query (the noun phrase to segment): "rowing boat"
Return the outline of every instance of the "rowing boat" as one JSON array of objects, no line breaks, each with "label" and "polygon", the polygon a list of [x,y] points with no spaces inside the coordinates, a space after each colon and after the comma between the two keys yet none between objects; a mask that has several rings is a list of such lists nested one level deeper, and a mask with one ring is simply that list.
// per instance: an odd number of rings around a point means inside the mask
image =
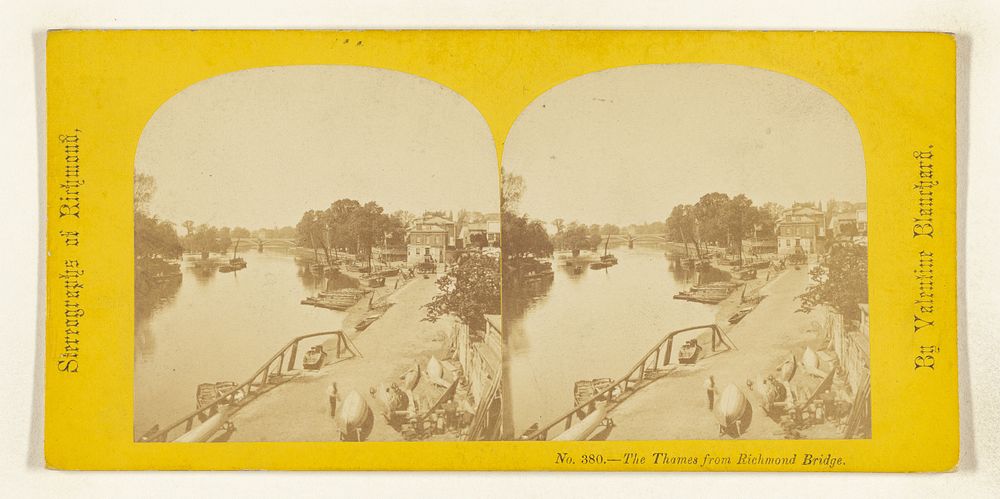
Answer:
[{"label": "rowing boat", "polygon": [[210,439],[216,433],[221,430],[228,419],[233,409],[231,405],[220,405],[218,411],[204,422],[178,437],[174,442],[188,443],[199,442],[204,442]]},{"label": "rowing boat", "polygon": [[594,411],[584,418],[551,440],[556,441],[570,441],[587,440],[590,435],[598,428],[604,420],[607,413],[607,407],[606,403],[598,403]]}]

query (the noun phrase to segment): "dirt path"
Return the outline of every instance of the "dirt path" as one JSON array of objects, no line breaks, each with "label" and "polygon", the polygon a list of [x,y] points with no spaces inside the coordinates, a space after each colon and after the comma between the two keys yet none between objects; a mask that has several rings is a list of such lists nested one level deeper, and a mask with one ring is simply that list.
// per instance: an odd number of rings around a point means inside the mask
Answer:
[{"label": "dirt path", "polygon": [[[369,388],[380,383],[399,382],[398,377],[417,362],[423,367],[431,354],[439,354],[452,330],[453,321],[445,319],[432,323],[420,320],[426,315],[421,308],[438,292],[433,279],[417,278],[409,282],[389,298],[393,305],[375,322],[364,331],[355,335],[352,326],[344,330],[350,331],[354,343],[365,357],[343,360],[327,366],[319,372],[306,372],[262,395],[237,412],[231,420],[237,428],[230,441],[338,441],[339,433],[334,420],[330,415],[326,390],[331,382],[336,382],[342,400],[353,390],[364,396],[376,414],[374,427],[368,441],[389,441],[402,440],[401,435],[386,424],[380,415],[381,405],[369,395]],[[433,400],[441,390],[422,381],[416,391],[417,399]]]},{"label": "dirt path", "polygon": [[[757,374],[775,374],[774,369],[793,352],[799,355],[806,345],[814,344],[825,316],[819,311],[808,314],[797,312],[798,302],[793,298],[803,292],[809,281],[807,268],[790,269],[764,286],[760,293],[766,297],[758,307],[727,333],[739,349],[709,357],[692,366],[682,366],[669,375],[654,382],[632,395],[609,413],[616,426],[608,438],[612,440],[708,439],[720,438],[715,418],[708,408],[704,382],[709,375],[713,375],[720,391],[731,383],[745,391],[747,377]],[[783,432],[778,424],[764,415],[763,410],[754,404],[753,420],[744,439],[783,439]]]}]

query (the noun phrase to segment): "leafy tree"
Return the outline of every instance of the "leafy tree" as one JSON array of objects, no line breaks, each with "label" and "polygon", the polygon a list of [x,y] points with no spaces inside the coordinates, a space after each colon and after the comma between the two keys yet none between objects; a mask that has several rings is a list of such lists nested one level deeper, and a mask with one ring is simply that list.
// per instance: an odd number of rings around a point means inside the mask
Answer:
[{"label": "leafy tree", "polygon": [[488,239],[486,234],[481,232],[477,232],[470,235],[469,240],[472,245],[478,248],[485,248],[488,244]]},{"label": "leafy tree", "polygon": [[140,172],[136,172],[134,179],[134,211],[138,213],[145,213],[156,189],[155,179],[151,175]]},{"label": "leafy tree", "polygon": [[771,208],[767,207],[768,204],[774,205],[774,203],[765,203],[765,205],[757,208],[756,222],[754,227],[755,231],[755,237],[766,239],[776,237],[775,230],[777,217],[780,216],[780,211],[776,212]]},{"label": "leafy tree", "polygon": [[556,247],[563,250],[570,250],[574,256],[578,256],[581,250],[596,248],[596,246],[587,227],[574,222],[564,227],[562,231],[556,234],[553,242]]},{"label": "leafy tree", "polygon": [[136,259],[149,259],[153,258],[170,259],[179,258],[183,252],[183,247],[174,227],[170,222],[160,220],[153,216],[149,216],[142,212],[136,212],[134,222],[134,252]]},{"label": "leafy tree", "polygon": [[859,304],[868,302],[868,275],[867,246],[844,242],[833,245],[828,255],[822,263],[809,271],[813,284],[808,287],[805,292],[797,297],[801,301],[799,311],[807,313],[820,306],[829,306],[846,318],[855,319],[859,314]]},{"label": "leafy tree", "polygon": [[724,220],[727,208],[730,201],[728,194],[714,192],[702,196],[692,209],[698,224],[699,239],[717,244],[727,241],[729,231]]},{"label": "leafy tree", "polygon": [[553,245],[541,221],[529,221],[526,215],[518,216],[509,212],[503,212],[502,217],[501,229],[502,251],[505,259],[510,260],[531,257],[546,257],[552,255]]},{"label": "leafy tree", "polygon": [[231,243],[228,227],[223,231],[213,226],[209,226],[205,224],[201,224],[194,229],[193,233],[183,238],[182,241],[185,250],[202,254],[202,258],[207,258],[211,252],[221,253],[227,251]]},{"label": "leafy tree", "polygon": [[397,210],[390,215],[401,223],[403,227],[409,226],[411,222],[417,218],[414,214],[408,211],[404,210]]},{"label": "leafy tree", "polygon": [[697,221],[694,215],[694,209],[692,205],[675,205],[666,221],[667,237],[672,241],[684,243],[686,253],[689,241],[692,243],[699,258],[701,258],[701,251],[699,245],[697,226]]},{"label": "leafy tree", "polygon": [[736,250],[740,262],[742,265],[742,242],[745,236],[752,231],[754,226],[757,222],[759,213],[749,198],[743,194],[739,194],[728,201],[723,210],[722,214],[724,218],[723,223],[727,231],[729,239]]},{"label": "leafy tree", "polygon": [[508,173],[504,173],[502,177],[501,202],[501,212],[512,212],[516,211],[518,205],[523,196],[526,189],[523,178],[518,175]]},{"label": "leafy tree", "polygon": [[493,257],[477,253],[467,254],[443,276],[435,282],[440,292],[426,306],[426,316],[424,320],[435,322],[440,318],[450,314],[473,331],[485,331],[485,315],[500,314],[500,295],[501,285],[499,261]]},{"label": "leafy tree", "polygon": [[552,221],[553,226],[555,226],[557,234],[562,232],[566,225],[566,223],[564,219],[560,218],[557,218]]}]

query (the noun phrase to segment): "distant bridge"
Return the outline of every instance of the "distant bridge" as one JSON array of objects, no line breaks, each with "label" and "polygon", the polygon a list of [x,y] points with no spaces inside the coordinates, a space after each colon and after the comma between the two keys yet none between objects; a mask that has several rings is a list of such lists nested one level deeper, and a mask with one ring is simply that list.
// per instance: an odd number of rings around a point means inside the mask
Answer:
[{"label": "distant bridge", "polygon": [[[610,241],[615,242],[635,243],[636,242],[654,242],[658,243],[667,242],[665,235],[649,234],[639,234],[637,235],[627,234],[610,235]],[[609,238],[604,235],[605,240]]]},{"label": "distant bridge", "polygon": [[[297,246],[297,240],[293,238],[244,238],[239,241],[240,248],[250,248],[254,247],[261,248],[289,248]],[[237,244],[234,240],[232,244]]]}]

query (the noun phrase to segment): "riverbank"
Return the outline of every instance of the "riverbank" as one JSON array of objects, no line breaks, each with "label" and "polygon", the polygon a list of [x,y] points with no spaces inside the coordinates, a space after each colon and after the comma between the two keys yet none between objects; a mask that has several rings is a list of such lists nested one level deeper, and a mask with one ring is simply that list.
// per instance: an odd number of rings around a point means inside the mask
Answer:
[{"label": "riverbank", "polygon": [[[818,311],[811,314],[797,313],[798,303],[795,299],[810,282],[807,267],[787,270],[761,287],[761,296],[765,296],[758,307],[737,324],[725,330],[737,349],[714,355],[708,355],[691,366],[679,366],[668,375],[651,383],[633,394],[608,413],[616,425],[608,438],[615,440],[706,439],[720,438],[714,415],[708,409],[704,381],[710,375],[714,377],[717,389],[721,390],[730,385],[745,389],[747,379],[776,373],[775,369],[792,354],[799,358],[806,347],[816,349],[823,337],[822,327],[817,326],[825,320],[825,313]],[[755,413],[751,424],[742,439],[782,439],[787,436],[780,424],[764,414],[757,401],[750,397]],[[802,434],[802,438],[839,438],[833,424],[816,425]],[[717,318],[728,322],[726,307],[720,307]],[[730,298],[729,308],[740,298],[736,295]]]},{"label": "riverbank", "polygon": [[[438,292],[434,279],[410,279],[385,297],[391,303],[380,318],[363,331],[354,331],[353,322],[367,315],[368,300],[363,300],[349,310],[344,322],[344,330],[362,356],[333,362],[316,372],[305,372],[264,394],[238,411],[231,420],[236,428],[230,441],[336,441],[340,439],[336,420],[331,416],[326,391],[331,383],[337,383],[340,399],[344,400],[351,392],[358,392],[376,415],[369,441],[403,441],[405,437],[380,416],[381,404],[371,396],[369,389],[380,384],[401,383],[400,376],[416,366],[424,367],[431,355],[443,359],[448,350],[456,322],[446,318],[433,323],[423,320],[425,313],[422,307]],[[412,392],[421,407],[427,407],[443,393],[443,389],[422,380]],[[441,435],[437,439],[448,439],[448,435]]]}]

